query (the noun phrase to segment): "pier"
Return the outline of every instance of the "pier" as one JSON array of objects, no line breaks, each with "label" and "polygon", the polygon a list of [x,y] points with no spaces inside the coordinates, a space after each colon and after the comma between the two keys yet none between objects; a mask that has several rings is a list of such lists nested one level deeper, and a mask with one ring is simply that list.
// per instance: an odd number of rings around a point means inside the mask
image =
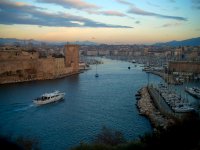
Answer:
[{"label": "pier", "polygon": [[173,78],[172,75],[167,74],[163,72],[153,71],[149,71],[147,72],[158,76],[159,76],[164,79],[167,83],[172,84],[176,84],[176,83]]},{"label": "pier", "polygon": [[159,110],[162,114],[166,116],[176,120],[177,119],[182,119],[185,115],[185,113],[175,113],[172,109],[166,102],[164,99],[156,89],[151,85],[147,87],[148,91],[148,92],[150,95],[155,105]]},{"label": "pier", "polygon": [[[174,117],[171,117],[171,115],[163,115],[163,114],[157,106],[160,106],[156,104],[155,101],[149,93],[149,88],[147,87],[145,87],[140,90],[141,97],[140,100],[138,100],[137,106],[139,110],[141,115],[147,116],[149,118],[151,122],[153,127],[158,128],[166,128],[171,125],[175,123]],[[170,108],[165,108],[168,109]],[[153,92],[152,90],[151,92]]]},{"label": "pier", "polygon": [[[152,124],[153,127],[158,128],[166,128],[171,125],[175,123],[176,121],[180,121],[186,117],[187,117],[187,115],[192,113],[192,111],[190,112],[177,112],[172,109],[166,102],[157,89],[151,85],[146,87],[145,87],[138,91],[138,94],[136,94],[136,99],[138,100],[137,105],[141,115],[147,116],[150,120]],[[139,94],[139,99],[138,97]]]}]

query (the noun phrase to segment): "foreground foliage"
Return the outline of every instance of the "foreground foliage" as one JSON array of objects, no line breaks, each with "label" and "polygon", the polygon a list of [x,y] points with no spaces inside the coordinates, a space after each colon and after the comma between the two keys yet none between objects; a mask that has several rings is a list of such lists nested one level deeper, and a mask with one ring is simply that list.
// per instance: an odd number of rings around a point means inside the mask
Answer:
[{"label": "foreground foliage", "polygon": [[39,144],[37,140],[35,139],[24,137],[19,137],[16,139],[12,139],[8,137],[5,137],[1,136],[0,139],[0,149],[11,150],[39,150]]},{"label": "foreground foliage", "polygon": [[[143,136],[141,136],[139,140],[135,141],[131,141],[127,142],[121,132],[112,130],[103,126],[101,133],[99,133],[91,144],[82,143],[76,147],[72,148],[72,150],[147,150],[151,149],[156,150],[167,150],[171,149],[184,150],[200,150],[200,121],[199,117],[195,116],[190,116],[186,119],[178,122],[174,125],[166,129],[159,129],[158,131],[151,134],[147,134]],[[37,140],[32,139],[28,138],[20,137],[12,141],[11,138],[0,137],[0,149],[21,150],[37,150],[39,149]]]},{"label": "foreground foliage", "polygon": [[[123,142],[116,142],[118,143],[112,142],[107,142],[107,140],[99,140],[99,142],[90,144],[83,143],[72,149],[75,150],[150,150],[148,149],[159,150],[179,149],[184,150],[200,150],[200,121],[198,117],[192,117],[190,116],[189,118],[182,121],[177,122],[176,124],[172,126],[167,129],[161,129],[158,131],[151,134],[147,134],[141,137],[139,141],[126,142],[123,140]],[[101,135],[100,133],[97,137],[98,140],[100,134],[101,139],[111,139],[116,139],[115,134],[108,134],[104,132],[108,130],[109,129],[103,129]],[[120,136],[122,140],[123,138],[124,139],[121,134]],[[110,132],[109,130],[108,133]]]}]

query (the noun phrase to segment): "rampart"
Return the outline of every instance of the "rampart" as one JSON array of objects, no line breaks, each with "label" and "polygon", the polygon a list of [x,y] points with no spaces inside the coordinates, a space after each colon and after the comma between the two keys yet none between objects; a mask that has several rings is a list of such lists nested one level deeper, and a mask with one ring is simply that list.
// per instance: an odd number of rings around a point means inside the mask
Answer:
[{"label": "rampart", "polygon": [[[75,74],[79,72],[79,47],[76,45],[66,45],[65,48],[65,58],[55,58],[51,56],[49,56],[46,58],[40,58],[38,52],[28,52],[15,50],[13,51],[0,51],[0,84],[19,82],[38,80],[42,80],[59,78],[70,75]],[[67,64],[65,63],[68,62]]]},{"label": "rampart", "polygon": [[169,71],[172,72],[182,72],[189,73],[200,74],[200,62],[183,61],[182,61],[170,61],[169,64]]}]

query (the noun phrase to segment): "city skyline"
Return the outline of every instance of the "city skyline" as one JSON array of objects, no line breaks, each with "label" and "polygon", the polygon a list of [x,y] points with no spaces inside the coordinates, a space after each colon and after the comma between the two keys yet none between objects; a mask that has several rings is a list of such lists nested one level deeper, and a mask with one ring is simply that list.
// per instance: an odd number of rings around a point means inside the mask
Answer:
[{"label": "city skyline", "polygon": [[95,0],[20,0],[0,0],[0,12],[1,16],[0,23],[0,38],[32,39],[46,41],[62,42],[67,41],[71,42],[74,41],[90,41],[98,43],[115,44],[146,44],[158,42],[164,42],[174,40],[182,40],[200,36],[200,23],[199,19],[200,5],[200,0],[158,0],[154,1],[148,0],[138,0],[134,1],[128,0],[109,0],[111,1],[103,0],[99,1]]}]

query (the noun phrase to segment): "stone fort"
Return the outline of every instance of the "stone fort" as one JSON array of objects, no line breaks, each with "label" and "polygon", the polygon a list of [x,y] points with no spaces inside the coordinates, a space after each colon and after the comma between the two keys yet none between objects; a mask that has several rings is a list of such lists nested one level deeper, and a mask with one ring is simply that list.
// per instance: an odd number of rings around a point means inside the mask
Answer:
[{"label": "stone fort", "polygon": [[182,72],[196,74],[200,74],[200,62],[186,61],[170,61],[169,64],[169,71],[172,72]]},{"label": "stone fort", "polygon": [[1,50],[0,53],[0,84],[19,82],[38,80],[43,80],[59,78],[74,74],[77,74],[79,71],[79,46],[77,45],[65,45],[64,50],[64,57],[60,58],[56,58],[51,56],[52,55],[45,57],[47,58],[43,58],[39,56],[39,52],[36,52],[32,51],[32,52],[17,50]]}]

